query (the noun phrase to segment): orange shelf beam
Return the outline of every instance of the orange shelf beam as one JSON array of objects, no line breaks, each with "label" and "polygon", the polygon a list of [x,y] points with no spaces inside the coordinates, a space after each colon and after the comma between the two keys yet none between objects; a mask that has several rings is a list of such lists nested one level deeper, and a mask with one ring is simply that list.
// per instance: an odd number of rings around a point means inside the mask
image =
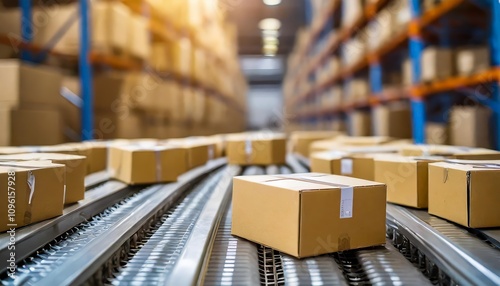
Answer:
[{"label": "orange shelf beam", "polygon": [[474,86],[487,83],[496,82],[494,81],[500,82],[500,68],[492,68],[492,69],[470,76],[459,76],[451,78],[417,86],[413,88],[413,96],[420,97],[424,97],[429,96],[436,93],[448,91],[465,87]]},{"label": "orange shelf beam", "polygon": [[443,1],[435,7],[428,10],[428,11],[424,12],[420,19],[420,26],[423,27],[427,26],[436,20],[457,7],[461,4],[465,2],[465,0],[446,0],[444,1]]}]

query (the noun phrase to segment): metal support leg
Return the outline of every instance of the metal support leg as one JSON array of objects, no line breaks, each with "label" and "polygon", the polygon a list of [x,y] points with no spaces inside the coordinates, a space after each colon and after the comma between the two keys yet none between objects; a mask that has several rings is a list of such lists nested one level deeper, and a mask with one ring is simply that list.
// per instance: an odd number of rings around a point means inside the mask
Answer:
[{"label": "metal support leg", "polygon": [[90,38],[91,40],[90,31],[90,0],[80,0],[79,3],[81,21],[80,30],[80,45],[79,66],[81,86],[81,90],[83,102],[81,111],[82,129],[82,140],[89,140],[93,139],[94,130],[93,113],[93,92],[92,71],[92,67],[90,61]]}]

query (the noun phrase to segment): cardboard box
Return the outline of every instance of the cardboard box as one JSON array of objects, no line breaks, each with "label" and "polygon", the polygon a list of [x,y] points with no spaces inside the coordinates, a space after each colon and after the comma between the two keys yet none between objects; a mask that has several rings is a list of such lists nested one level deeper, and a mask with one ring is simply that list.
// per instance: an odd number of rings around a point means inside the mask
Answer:
[{"label": "cardboard box", "polygon": [[482,47],[462,48],[457,51],[457,56],[456,61],[457,71],[459,75],[470,75],[485,71],[490,68],[490,55],[489,48],[486,46]]},{"label": "cardboard box", "polygon": [[351,150],[346,148],[341,151],[325,152],[313,153],[310,158],[312,172],[318,172],[353,177],[368,180],[375,180],[375,170],[374,159],[381,154],[388,153],[396,153],[396,148],[384,148],[379,150],[373,149],[365,150],[359,149],[359,151]]},{"label": "cardboard box", "polygon": [[352,137],[348,136],[340,136],[334,139],[316,141],[310,144],[310,154],[317,152],[332,150],[343,150],[346,148],[375,146],[389,143],[395,141],[392,138],[384,136],[356,136]]},{"label": "cardboard box", "polygon": [[214,158],[214,154],[215,144],[210,140],[200,137],[187,137],[189,138],[176,139],[172,139],[166,140],[164,144],[169,145],[176,146],[185,150],[186,151],[187,171],[196,167],[204,165],[210,160]]},{"label": "cardboard box", "polygon": [[0,60],[0,85],[2,88],[0,95],[0,102],[2,107],[6,107],[55,108],[59,105],[59,94],[61,86],[62,77],[57,70],[41,66],[34,66],[23,64],[18,60],[13,59],[11,60]]},{"label": "cardboard box", "polygon": [[467,227],[479,228],[488,227],[500,227],[500,210],[499,206],[500,198],[500,192],[498,192],[498,186],[500,183],[500,161],[462,161],[434,163],[429,165],[429,213],[449,220]]},{"label": "cardboard box", "polygon": [[89,174],[105,170],[107,165],[108,147],[111,143],[106,141],[92,140],[94,141],[87,141],[82,143],[84,147],[88,149],[87,154],[87,173]]},{"label": "cardboard box", "polygon": [[99,111],[95,112],[94,126],[94,137],[98,139],[113,139],[118,138],[131,139],[144,137],[144,113],[136,110],[128,109],[122,113],[120,112],[103,112]]},{"label": "cardboard box", "polygon": [[150,51],[149,38],[148,31],[149,23],[148,19],[141,15],[133,15],[130,17],[128,33],[129,31],[129,38],[128,47],[130,54],[138,58],[143,60],[147,60],[150,56]]},{"label": "cardboard box", "polygon": [[409,106],[405,104],[393,104],[391,105],[380,105],[372,109],[372,125],[373,135],[378,136],[389,136],[395,138],[412,138],[412,134],[411,111]]},{"label": "cardboard box", "polygon": [[243,135],[234,135],[226,137],[226,151],[229,164],[246,165],[260,165],[283,164],[286,162],[286,140],[283,135],[264,133],[259,134]]},{"label": "cardboard box", "polygon": [[108,171],[112,177],[131,185],[142,184],[149,184],[161,182],[169,182],[176,181],[178,176],[186,171],[186,152],[184,149],[172,146],[151,146],[136,144],[138,145],[131,145],[111,146],[109,150],[109,154]]},{"label": "cardboard box", "polygon": [[[85,188],[84,181],[87,170],[86,157],[82,156],[53,153],[24,153],[26,154],[4,155],[0,156],[0,162],[17,161],[51,161],[57,164],[65,165],[65,171],[64,169],[66,189],[64,203],[66,204],[75,203],[85,198]],[[56,173],[58,177],[62,180],[61,173]],[[61,169],[53,169],[59,171]]]},{"label": "cardboard box", "polygon": [[454,65],[453,52],[451,49],[434,47],[428,47],[422,52],[421,65],[421,80],[425,82],[429,82],[450,77],[454,74]]},{"label": "cardboard box", "polygon": [[430,163],[444,160],[444,158],[430,157],[408,157],[393,155],[379,155],[374,159],[375,181],[387,184],[387,201],[393,203],[418,208],[427,208],[428,204],[428,164]]},{"label": "cardboard box", "polygon": [[[0,233],[9,229],[8,224],[16,224],[15,228],[27,225],[47,219],[62,215],[63,209],[65,186],[65,166],[47,161],[24,161],[22,162],[4,162],[0,163],[0,183],[6,187],[5,191],[0,193]],[[15,221],[10,221],[8,217],[9,203],[15,204]],[[14,182],[14,190],[8,188],[10,182]],[[11,172],[16,172],[13,177]]]},{"label": "cardboard box", "polygon": [[444,145],[448,144],[448,132],[449,134],[448,125],[445,123],[432,123],[428,122],[430,123],[426,123],[425,129],[426,141],[427,144]]},{"label": "cardboard box", "polygon": [[127,79],[124,73],[112,72],[107,73],[101,73],[95,76],[93,80],[94,96],[94,107],[99,110],[117,112],[122,112],[122,108],[125,111],[131,108],[129,102],[125,100],[130,90],[127,89],[125,84]]},{"label": "cardboard box", "polygon": [[3,124],[5,126],[10,125],[10,144],[5,144],[14,146],[23,145],[51,145],[63,143],[62,128],[62,122],[60,114],[57,110],[49,109],[14,109],[10,111],[10,124]]},{"label": "cardboard box", "polygon": [[500,160],[500,153],[499,151],[481,148],[461,147],[456,146],[436,145],[407,145],[401,147],[400,154],[404,156],[441,156],[454,159],[475,160]]},{"label": "cardboard box", "polygon": [[311,143],[321,140],[330,138],[331,139],[344,134],[344,133],[332,131],[295,131],[290,135],[290,140],[292,147],[292,152],[298,153],[304,156],[309,157],[309,150]]},{"label": "cardboard box", "polygon": [[234,177],[233,182],[232,234],[273,248],[299,258],[352,249],[385,244],[386,188],[384,184],[346,177],[313,173],[302,174],[271,176],[250,176]]},{"label": "cardboard box", "polygon": [[370,113],[361,111],[351,111],[348,115],[348,134],[351,136],[370,136],[371,134],[371,122]]},{"label": "cardboard box", "polygon": [[489,148],[491,147],[490,128],[489,129],[490,124],[491,110],[487,108],[479,107],[460,107],[456,106],[451,109],[450,116],[450,142],[452,145],[472,147],[478,147]]}]

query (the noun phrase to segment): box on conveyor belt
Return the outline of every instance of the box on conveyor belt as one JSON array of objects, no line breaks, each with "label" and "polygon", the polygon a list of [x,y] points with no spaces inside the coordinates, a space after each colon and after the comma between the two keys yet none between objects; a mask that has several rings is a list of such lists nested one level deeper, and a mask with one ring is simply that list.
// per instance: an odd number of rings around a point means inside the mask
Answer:
[{"label": "box on conveyor belt", "polygon": [[444,160],[444,157],[407,157],[392,154],[390,155],[379,155],[374,159],[375,181],[387,184],[387,201],[393,203],[418,208],[427,208],[428,204],[428,164]]},{"label": "box on conveyor belt", "polygon": [[[52,161],[53,163],[65,165],[65,169],[64,171],[66,179],[66,190],[64,203],[66,204],[78,202],[80,200],[84,199],[85,193],[85,188],[84,181],[87,170],[86,157],[82,156],[64,154],[54,153],[26,153],[24,154],[4,155],[0,155],[0,162],[11,161]],[[56,171],[60,171],[60,169],[53,169]],[[58,176],[61,176],[61,173],[57,173]]]},{"label": "box on conveyor belt", "polygon": [[187,171],[193,168],[204,165],[210,160],[215,159],[215,152],[216,148],[214,142],[204,137],[186,137],[188,138],[176,139],[170,139],[163,142],[167,145],[177,146],[186,150]]},{"label": "box on conveyor belt", "polygon": [[474,160],[500,160],[500,153],[499,151],[482,148],[475,148],[458,146],[438,145],[427,145],[423,144],[421,145],[407,145],[401,147],[400,154],[404,156],[441,156],[449,158],[457,159]]},{"label": "box on conveyor belt", "polygon": [[368,180],[374,180],[375,173],[374,166],[374,158],[381,154],[396,154],[399,148],[396,146],[370,146],[372,147],[343,148],[338,151],[329,151],[313,153],[310,157],[311,167],[311,171],[330,174],[341,175]]},{"label": "box on conveyor belt", "polygon": [[[5,187],[4,191],[0,193],[0,232],[19,227],[24,226],[47,219],[62,215],[64,202],[65,184],[65,166],[60,164],[55,164],[49,161],[25,161],[21,162],[0,162],[0,183]],[[11,209],[15,209],[14,213]]]},{"label": "box on conveyor belt", "polygon": [[160,145],[134,144],[136,145],[125,145],[111,146],[109,149],[108,171],[111,177],[119,180],[131,185],[142,184],[149,184],[161,182],[169,182],[176,181],[178,176],[186,171],[186,150],[180,147]]},{"label": "box on conveyor belt", "polygon": [[342,149],[344,146],[349,148],[354,147],[378,146],[377,145],[387,144],[393,141],[394,139],[384,136],[353,136],[355,137],[347,136],[340,136],[334,139],[321,140],[317,141],[310,144],[310,154],[317,152]]},{"label": "box on conveyor belt", "polygon": [[386,187],[384,184],[347,177],[312,173],[301,174],[269,176],[242,176],[233,178],[233,197],[232,234],[273,248],[299,258],[384,244],[385,238]]},{"label": "box on conveyor belt", "polygon": [[429,213],[468,227],[478,228],[491,227],[500,227],[500,210],[499,206],[500,198],[500,192],[497,190],[500,183],[500,161],[477,161],[452,160],[445,162],[433,163],[429,165]]},{"label": "box on conveyor belt", "polygon": [[226,141],[226,151],[229,164],[246,165],[261,165],[284,164],[286,160],[286,139],[284,135],[272,133],[266,133],[252,133],[227,136]]},{"label": "box on conveyor belt", "polygon": [[332,139],[340,135],[344,135],[344,133],[335,131],[295,131],[290,135],[290,140],[292,147],[292,151],[300,154],[306,157],[310,156],[309,155],[309,150],[310,144],[316,141],[321,140],[328,139]]}]

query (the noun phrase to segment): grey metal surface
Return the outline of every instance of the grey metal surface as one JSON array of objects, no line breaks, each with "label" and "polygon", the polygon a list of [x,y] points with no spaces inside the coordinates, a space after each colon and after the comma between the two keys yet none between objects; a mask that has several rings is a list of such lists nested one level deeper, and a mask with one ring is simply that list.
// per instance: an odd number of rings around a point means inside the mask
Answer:
[{"label": "grey metal surface", "polygon": [[309,158],[306,157],[301,154],[297,153],[293,153],[293,157],[294,155],[295,157],[299,163],[308,168],[309,165],[310,167],[310,162]]},{"label": "grey metal surface", "polygon": [[161,226],[154,232],[150,238],[146,239],[143,245],[130,251],[131,258],[122,268],[118,270],[112,282],[113,285],[148,284],[164,284],[166,276],[170,275],[181,258],[194,229],[197,221],[203,209],[214,190],[217,183],[222,177],[223,171],[218,171],[215,175],[211,176],[199,184],[169,210],[162,218]]},{"label": "grey metal surface", "polygon": [[275,165],[270,165],[266,167],[266,174],[269,175],[276,175],[281,173],[279,167]]},{"label": "grey metal surface", "polygon": [[87,175],[84,180],[84,184],[87,190],[95,187],[100,184],[102,184],[109,180],[110,180],[110,176],[108,172],[106,171],[100,171],[102,172],[98,172]]},{"label": "grey metal surface", "polygon": [[286,158],[287,165],[291,168],[293,173],[305,173],[309,172],[308,168],[307,168],[300,163],[296,157],[290,154],[288,154]]},{"label": "grey metal surface", "polygon": [[283,254],[282,257],[285,279],[286,285],[348,285],[339,269],[339,267],[331,257],[327,256],[323,256],[311,258],[299,259]]},{"label": "grey metal surface", "polygon": [[367,277],[372,285],[431,285],[431,282],[410,262],[395,248],[392,246],[389,240],[385,246],[357,251],[358,259]]},{"label": "grey metal surface", "polygon": [[283,174],[291,174],[292,172],[292,170],[287,166],[280,166],[280,173]]},{"label": "grey metal surface", "polygon": [[210,248],[212,245],[218,226],[228,204],[232,191],[232,178],[241,172],[241,168],[236,166],[229,166],[224,170],[221,178],[216,180],[217,184],[201,213],[198,218],[178,260],[170,274],[164,273],[159,284],[172,285],[195,285],[200,283],[202,278],[200,274],[205,271],[208,263]]},{"label": "grey metal surface", "polygon": [[227,161],[224,159],[212,161],[208,164],[190,171],[179,178],[177,182],[165,185],[148,196],[140,203],[136,203],[130,211],[111,224],[108,224],[106,229],[102,233],[79,249],[77,256],[70,252],[69,257],[64,259],[64,263],[51,271],[50,275],[46,275],[37,282],[37,285],[57,285],[80,284],[84,283],[89,279],[111,258],[117,253],[125,242],[129,241],[149,220],[164,209],[170,208],[186,190],[200,179],[204,175],[222,166]]},{"label": "grey metal surface", "polygon": [[462,285],[500,285],[500,252],[487,243],[481,240],[463,228],[459,227],[444,220],[429,215],[425,212],[388,204],[387,207],[387,214],[388,224],[393,226],[406,237],[421,251],[432,261],[450,276],[453,280]]},{"label": "grey metal surface", "polygon": [[[62,216],[36,223],[16,230],[16,262],[19,262],[26,258],[38,249],[64,233],[76,225],[89,219],[93,216],[101,212],[108,207],[127,196],[131,195],[137,189],[127,187],[127,185],[116,181],[109,181],[93,189],[89,190],[85,193],[85,199],[64,209]],[[0,234],[0,261],[6,261],[11,250],[8,250],[9,238],[8,233]],[[0,273],[5,271],[6,263],[1,263],[2,267]]]},{"label": "grey metal surface", "polygon": [[258,248],[259,268],[260,274],[261,284],[265,285],[274,286],[280,286],[285,285],[285,280],[283,268],[282,257],[280,252],[269,247],[259,245]]},{"label": "grey metal surface", "polygon": [[[130,213],[139,204],[143,203],[153,194],[159,191],[160,186],[154,186],[146,189],[127,198],[106,210],[89,221],[81,224],[77,227],[66,234],[64,238],[52,243],[49,247],[45,248],[32,257],[17,270],[17,279],[13,280],[9,278],[1,282],[6,285],[33,284],[38,284],[45,277],[50,274],[52,276],[57,269],[64,266],[73,257],[82,255],[88,245],[99,238],[99,236],[106,234],[111,225],[116,224]],[[72,272],[66,272],[65,275],[69,275]]]},{"label": "grey metal surface", "polygon": [[489,229],[487,230],[478,230],[479,232],[487,238],[490,243],[491,243],[496,247],[500,249],[500,229]]},{"label": "grey metal surface", "polygon": [[[229,206],[224,215],[217,232],[210,256],[210,260],[204,274],[203,285],[220,285],[224,286],[235,285],[260,285],[259,271],[258,266],[259,264],[256,244],[231,235],[231,222],[232,206]],[[259,175],[264,173],[264,169],[256,167],[247,167],[243,175]]]}]

